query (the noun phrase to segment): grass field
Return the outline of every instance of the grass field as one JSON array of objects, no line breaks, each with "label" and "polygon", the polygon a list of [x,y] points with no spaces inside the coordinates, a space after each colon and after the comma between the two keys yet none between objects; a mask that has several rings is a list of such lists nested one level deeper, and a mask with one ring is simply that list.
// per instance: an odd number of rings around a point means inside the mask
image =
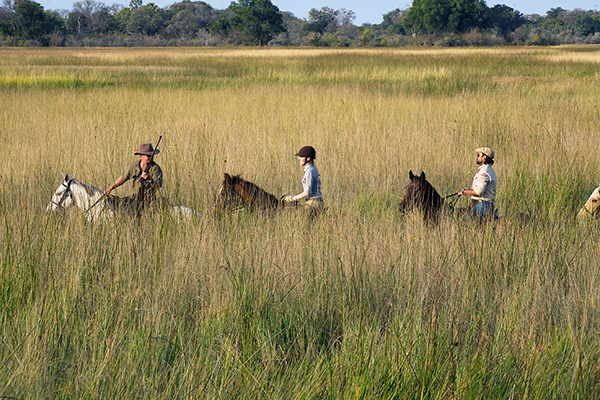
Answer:
[{"label": "grass field", "polygon": [[[0,398],[65,398],[457,399],[600,399],[600,254],[598,226],[576,223],[575,214],[598,183],[600,168],[600,47],[592,46],[542,48],[456,49],[0,49],[0,304]],[[178,223],[167,216],[153,216],[139,225],[125,216],[105,225],[87,223],[77,210],[60,217],[43,212],[65,173],[105,190],[124,170],[141,142],[154,142],[163,134],[158,162],[166,175],[162,193],[174,203],[192,207],[201,215],[190,223]],[[530,214],[532,222],[475,226],[462,220],[445,219],[436,227],[424,225],[418,215],[399,216],[397,207],[410,171],[422,172],[443,196],[469,186],[476,168],[474,148],[484,146],[494,148],[499,182],[497,204],[502,215]],[[212,208],[224,172],[242,175],[277,196],[300,193],[301,169],[293,154],[306,143],[315,146],[327,213],[309,223],[301,212],[214,215]],[[129,195],[126,184],[112,194]]]}]

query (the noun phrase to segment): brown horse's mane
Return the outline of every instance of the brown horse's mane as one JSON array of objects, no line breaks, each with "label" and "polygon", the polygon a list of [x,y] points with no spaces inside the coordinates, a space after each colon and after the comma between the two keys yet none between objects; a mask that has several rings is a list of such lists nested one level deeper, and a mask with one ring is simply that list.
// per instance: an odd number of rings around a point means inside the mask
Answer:
[{"label": "brown horse's mane", "polygon": [[446,205],[444,199],[430,183],[426,179],[425,173],[422,171],[420,176],[415,175],[409,170],[409,177],[410,181],[405,190],[405,195],[400,204],[400,211],[405,212],[415,209],[419,209],[423,213],[423,217],[425,221],[437,220]]},{"label": "brown horse's mane", "polygon": [[[245,207],[251,210],[258,209],[268,209],[277,208],[280,204],[279,199],[261,188],[255,184],[242,178],[241,175],[230,175],[225,172],[220,197],[217,201],[217,205],[221,208],[229,208],[233,209],[241,207]],[[240,191],[238,187],[242,188]],[[220,202],[225,204],[218,204]]]}]

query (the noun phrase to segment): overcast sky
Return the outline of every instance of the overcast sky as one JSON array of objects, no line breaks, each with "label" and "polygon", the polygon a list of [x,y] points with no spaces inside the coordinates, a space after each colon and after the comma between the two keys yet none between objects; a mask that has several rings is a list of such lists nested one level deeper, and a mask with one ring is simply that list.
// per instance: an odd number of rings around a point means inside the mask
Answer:
[{"label": "overcast sky", "polygon": [[[364,23],[378,24],[382,22],[382,15],[397,8],[408,9],[412,3],[412,0],[270,0],[282,11],[289,11],[299,18],[307,18],[309,10],[313,8],[319,9],[326,6],[336,10],[343,8],[354,11],[356,15],[355,25],[360,25]],[[578,8],[586,10],[597,10],[600,0],[525,0],[519,1],[515,0],[499,1],[492,0],[485,3],[491,8],[496,4],[505,4],[525,14],[536,14],[545,15],[550,8],[560,7],[567,10],[572,10]],[[56,10],[63,9],[72,9],[74,0],[34,0],[48,9]],[[214,9],[226,9],[232,0],[206,0]],[[116,3],[128,6],[130,0],[95,0],[108,5]],[[162,8],[177,2],[176,0],[153,0],[155,4]],[[143,5],[152,2],[151,0],[143,0]]]}]

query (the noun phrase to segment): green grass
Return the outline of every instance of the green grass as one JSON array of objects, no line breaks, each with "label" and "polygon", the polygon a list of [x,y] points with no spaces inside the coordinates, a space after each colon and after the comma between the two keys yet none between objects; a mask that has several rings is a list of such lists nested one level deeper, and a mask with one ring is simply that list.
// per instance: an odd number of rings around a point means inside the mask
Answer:
[{"label": "green grass", "polygon": [[[4,152],[0,172],[0,398],[216,398],[311,399],[334,398],[395,399],[592,399],[600,397],[598,232],[594,225],[578,224],[573,216],[598,182],[598,105],[597,46],[542,49],[379,50],[141,49],[1,49],[0,74],[0,88],[0,142]],[[163,192],[173,203],[194,207],[201,215],[186,225],[165,216],[150,217],[140,225],[125,216],[105,225],[88,224],[76,210],[61,217],[43,213],[64,172],[104,189],[122,173],[140,142],[154,141],[163,133],[158,161],[166,174]],[[401,216],[396,208],[410,171],[422,171],[443,196],[470,185],[474,167],[474,147],[491,146],[497,154],[500,214],[511,217],[521,212],[533,216],[527,225],[515,220],[480,227],[451,217],[434,227],[423,224],[419,215]],[[300,192],[301,169],[292,154],[304,144],[314,144],[328,212],[310,223],[303,213],[292,211],[271,215],[239,213],[217,217],[211,209],[224,172],[240,174],[276,195]],[[122,187],[114,193],[125,196],[130,189]],[[81,85],[61,84],[74,79]]]}]

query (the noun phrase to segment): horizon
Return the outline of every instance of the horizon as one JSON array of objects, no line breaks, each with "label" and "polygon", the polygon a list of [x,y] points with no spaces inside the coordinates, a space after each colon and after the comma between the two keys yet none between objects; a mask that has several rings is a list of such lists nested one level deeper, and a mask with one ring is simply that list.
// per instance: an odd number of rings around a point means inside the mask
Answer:
[{"label": "horizon", "polygon": [[[383,15],[397,9],[409,9],[413,2],[408,0],[405,4],[394,0],[332,0],[324,1],[308,0],[301,3],[294,0],[270,0],[273,4],[277,6],[281,12],[291,12],[296,18],[307,19],[309,10],[327,7],[335,10],[344,9],[353,11],[356,16],[354,24],[358,26],[365,24],[380,24],[383,20]],[[497,4],[504,4],[520,12],[524,15],[545,15],[550,9],[559,7],[569,11],[577,9],[582,9],[586,11],[597,10],[598,0],[557,0],[555,5],[549,6],[545,1],[527,0],[518,3],[514,1],[504,2],[486,2],[489,8]],[[76,1],[68,0],[43,0],[38,2],[47,10],[72,10]],[[226,9],[231,4],[231,0],[204,1],[215,9],[220,10]],[[164,0],[144,1],[144,4],[154,3],[159,7],[164,9],[180,1]],[[118,4],[127,7],[130,2],[124,1],[99,2],[108,5]]]}]

